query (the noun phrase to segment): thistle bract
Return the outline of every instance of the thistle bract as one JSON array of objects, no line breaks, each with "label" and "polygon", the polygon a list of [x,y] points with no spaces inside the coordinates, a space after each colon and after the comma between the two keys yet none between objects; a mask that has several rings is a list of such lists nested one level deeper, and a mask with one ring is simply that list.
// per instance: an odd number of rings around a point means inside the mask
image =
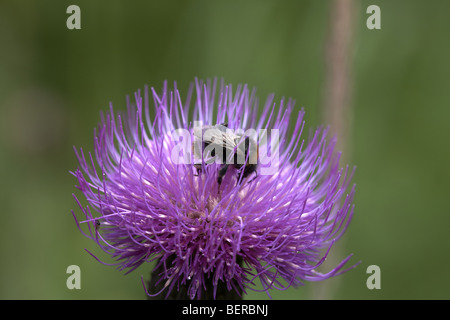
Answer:
[{"label": "thistle bract", "polygon": [[[352,217],[354,188],[349,188],[352,172],[339,166],[339,153],[335,151],[335,138],[329,139],[326,128],[311,130],[305,139],[302,134],[304,128],[303,109],[294,113],[294,101],[282,99],[277,104],[272,94],[260,108],[254,89],[250,90],[246,85],[235,88],[215,80],[203,82],[196,79],[184,99],[180,94],[175,83],[172,91],[165,82],[161,93],[146,87],[142,94],[139,90],[132,99],[127,99],[126,113],[116,113],[111,106],[109,111],[101,115],[101,121],[94,133],[94,152],[84,153],[82,149],[75,149],[80,167],[72,173],[78,181],[77,187],[89,203],[86,207],[75,197],[85,217],[81,220],[76,219],[79,228],[84,223],[88,225],[86,235],[114,258],[119,269],[129,272],[146,262],[157,261],[156,269],[160,270],[157,282],[166,295],[185,286],[190,299],[199,299],[210,282],[215,298],[217,286],[221,283],[240,294],[254,288],[258,278],[263,290],[282,289],[308,281],[323,280],[346,271],[344,266],[351,256],[347,257],[328,273],[321,273],[316,270],[324,261],[334,243],[345,231]],[[195,126],[212,126],[223,123],[231,130],[251,130],[252,140],[258,144],[258,162],[255,172],[244,178],[245,163],[241,167],[229,166],[219,187],[217,174],[224,164],[194,161],[193,131]],[[147,289],[155,295],[160,294],[152,288]]]}]

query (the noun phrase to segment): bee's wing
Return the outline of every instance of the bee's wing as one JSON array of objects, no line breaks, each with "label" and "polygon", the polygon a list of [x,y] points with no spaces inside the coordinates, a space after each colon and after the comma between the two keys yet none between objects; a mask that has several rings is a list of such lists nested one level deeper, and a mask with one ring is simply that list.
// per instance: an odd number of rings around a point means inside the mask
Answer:
[{"label": "bee's wing", "polygon": [[242,135],[237,135],[235,138],[235,146],[238,146],[235,148],[237,164],[244,164],[247,159],[247,152],[248,152],[246,148],[246,140],[245,142],[246,137]]},{"label": "bee's wing", "polygon": [[249,136],[245,135],[238,135],[235,141],[236,147],[237,145],[236,152],[236,164],[257,164],[259,156],[259,150],[256,141]]}]

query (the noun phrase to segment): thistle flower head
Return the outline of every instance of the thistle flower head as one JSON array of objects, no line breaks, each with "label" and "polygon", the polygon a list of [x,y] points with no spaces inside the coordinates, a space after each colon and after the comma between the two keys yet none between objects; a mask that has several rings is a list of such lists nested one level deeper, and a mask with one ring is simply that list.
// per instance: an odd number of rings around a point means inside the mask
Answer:
[{"label": "thistle flower head", "polygon": [[[94,152],[85,154],[82,149],[75,149],[80,167],[72,173],[78,181],[77,187],[89,204],[85,207],[75,198],[86,218],[81,221],[76,220],[79,227],[84,223],[88,224],[88,232],[84,234],[93,240],[116,260],[118,268],[130,272],[146,262],[157,261],[160,286],[167,294],[185,285],[190,299],[200,298],[207,282],[213,283],[213,297],[219,283],[225,283],[227,289],[240,293],[255,288],[255,280],[260,279],[263,290],[282,289],[308,281],[323,280],[344,272],[344,266],[351,256],[346,258],[327,274],[316,271],[323,262],[335,241],[344,233],[352,217],[354,186],[348,191],[352,173],[348,168],[339,168],[339,153],[335,152],[335,138],[328,140],[327,129],[319,128],[303,139],[304,111],[294,112],[294,101],[282,99],[277,105],[272,94],[259,110],[255,91],[240,85],[234,90],[231,86],[215,80],[203,82],[196,79],[184,100],[175,85],[170,91],[166,81],[160,94],[152,88],[136,93],[132,102],[128,98],[126,113],[115,113],[111,105],[109,112],[101,115],[101,121],[94,133]],[[222,181],[218,183],[219,172],[225,167],[218,161],[208,164],[202,159],[195,161],[194,134],[196,126],[214,126],[222,123],[238,137],[244,136],[236,132],[251,129],[252,143],[256,143],[258,152],[256,170],[243,174],[250,159],[244,148],[245,162],[239,166],[232,162],[225,171]]]}]

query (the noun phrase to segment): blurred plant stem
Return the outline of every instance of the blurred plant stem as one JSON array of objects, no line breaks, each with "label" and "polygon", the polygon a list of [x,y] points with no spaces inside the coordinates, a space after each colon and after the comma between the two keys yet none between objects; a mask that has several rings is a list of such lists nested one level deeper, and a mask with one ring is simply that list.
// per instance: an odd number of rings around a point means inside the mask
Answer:
[{"label": "blurred plant stem", "polygon": [[[324,59],[325,66],[323,99],[321,110],[323,123],[330,126],[330,131],[331,135],[336,135],[338,139],[336,147],[338,151],[342,151],[341,166],[344,166],[351,161],[351,146],[350,142],[352,123],[352,111],[351,107],[352,87],[352,64],[354,36],[359,9],[359,4],[357,0],[330,0],[328,33],[326,38]],[[331,299],[338,288],[339,282],[339,277],[314,284],[312,295],[313,299]],[[330,252],[328,256],[326,265],[336,265],[343,256],[343,243],[341,239]]]}]

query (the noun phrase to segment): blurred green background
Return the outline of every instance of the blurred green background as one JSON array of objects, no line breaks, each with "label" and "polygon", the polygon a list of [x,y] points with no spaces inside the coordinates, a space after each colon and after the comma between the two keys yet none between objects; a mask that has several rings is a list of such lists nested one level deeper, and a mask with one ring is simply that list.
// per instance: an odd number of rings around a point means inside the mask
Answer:
[{"label": "blurred green background", "polygon": [[[323,122],[320,109],[324,93],[325,53],[331,1],[236,1],[42,1],[0,1],[0,189],[1,217],[0,232],[0,299],[146,299],[139,277],[148,278],[150,267],[145,265],[127,276],[111,267],[103,266],[83,250],[88,249],[107,262],[111,262],[93,242],[83,237],[76,228],[70,209],[80,213],[72,196],[76,182],[69,172],[77,167],[72,145],[92,150],[94,128],[99,120],[99,110],[106,110],[111,100],[116,109],[125,109],[125,96],[147,84],[160,90],[163,80],[177,81],[183,95],[193,78],[223,77],[229,83],[246,83],[257,88],[261,101],[270,93],[294,98],[306,111],[307,127],[315,127]],[[340,246],[341,257],[354,253],[353,262],[363,261],[356,269],[326,283],[310,283],[303,287],[282,292],[272,292],[274,299],[316,299],[318,285],[335,286],[331,299],[450,299],[450,213],[448,200],[450,193],[450,37],[450,1],[411,0],[379,1],[359,1],[354,32],[354,48],[351,56],[354,86],[351,107],[353,128],[348,143],[352,151],[348,161],[358,167],[354,180],[357,185],[355,216]],[[366,8],[373,3],[381,7],[381,30],[368,30]],[[81,267],[81,290],[68,290],[66,268],[73,263]],[[66,7],[76,3],[81,9],[81,30],[68,30]],[[366,286],[368,265],[378,265],[381,269],[381,290],[369,290]],[[250,293],[246,298],[261,299],[268,297],[262,293]]]}]

